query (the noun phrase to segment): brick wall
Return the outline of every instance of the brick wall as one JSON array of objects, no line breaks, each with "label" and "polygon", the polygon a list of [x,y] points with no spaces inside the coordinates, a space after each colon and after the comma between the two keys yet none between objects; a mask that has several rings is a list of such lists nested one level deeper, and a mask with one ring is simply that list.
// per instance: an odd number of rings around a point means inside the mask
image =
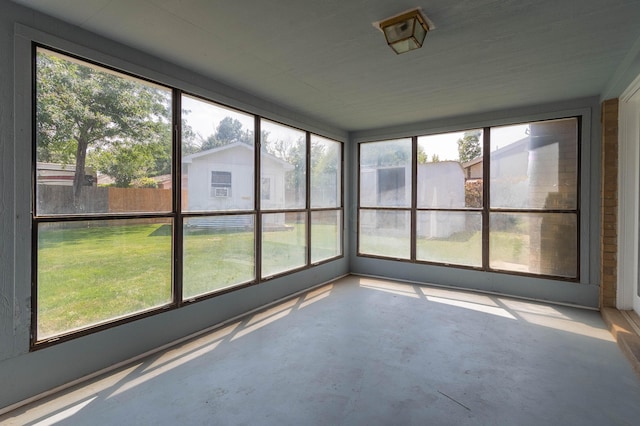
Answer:
[{"label": "brick wall", "polygon": [[[529,157],[529,168],[528,172],[530,181],[528,197],[531,206],[554,210],[574,210],[577,204],[576,180],[577,176],[577,134],[575,120],[556,120],[530,124]],[[574,277],[577,271],[578,253],[576,234],[576,217],[572,214],[544,214],[539,216],[539,220],[531,220],[529,269],[544,274]]]},{"label": "brick wall", "polygon": [[616,307],[617,277],[617,236],[618,180],[618,99],[611,99],[602,102],[602,164],[601,187],[601,235],[600,244],[601,248],[600,297],[600,307]]}]

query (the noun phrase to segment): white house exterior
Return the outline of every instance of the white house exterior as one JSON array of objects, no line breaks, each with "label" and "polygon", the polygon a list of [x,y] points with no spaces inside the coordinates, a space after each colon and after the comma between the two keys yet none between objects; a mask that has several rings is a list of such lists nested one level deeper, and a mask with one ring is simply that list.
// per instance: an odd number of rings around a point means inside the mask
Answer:
[{"label": "white house exterior", "polygon": [[[545,144],[537,146],[530,135],[519,140],[513,142],[490,153],[491,203],[492,207],[526,208],[533,202],[537,208],[544,206],[544,200],[549,190],[556,191],[560,183],[558,173],[545,172],[558,170],[560,162],[563,158],[557,143]],[[482,168],[483,156],[462,164],[466,179],[482,179]],[[535,184],[530,183],[533,176]],[[540,190],[541,186],[548,191]]]},{"label": "white house exterior", "polygon": [[[456,161],[442,161],[440,162],[431,162],[418,165],[418,179],[417,198],[418,208],[441,208],[445,209],[465,207],[465,178],[463,169],[460,163]],[[455,233],[464,231],[466,224],[465,216],[460,214],[453,215],[449,212],[435,211],[427,211],[421,213],[418,217],[417,232],[419,237],[426,238],[446,238]]]},{"label": "white house exterior", "polygon": [[[183,157],[182,166],[183,206],[189,211],[238,211],[254,209],[254,147],[241,142],[231,144],[188,155]],[[285,181],[287,172],[294,169],[292,165],[274,156],[263,153],[261,157],[261,178],[260,193],[262,210],[285,209]],[[284,214],[265,215],[266,226],[270,223],[284,224]]]},{"label": "white house exterior", "polygon": [[[459,162],[453,161],[423,163],[418,165],[418,186],[417,190],[418,208],[465,208],[465,178],[463,169]],[[411,171],[411,166],[367,167],[361,170],[361,206],[390,207],[409,207],[411,202],[411,188],[409,184]],[[418,236],[426,238],[445,238],[457,232],[464,231],[466,224],[465,219],[462,215],[452,216],[449,212],[429,211],[420,215],[422,221],[418,225]],[[361,226],[372,226],[379,230],[391,226],[395,229],[403,229],[408,230],[411,226],[410,221],[396,215],[392,216],[382,215],[377,223],[365,224],[361,222]]]}]

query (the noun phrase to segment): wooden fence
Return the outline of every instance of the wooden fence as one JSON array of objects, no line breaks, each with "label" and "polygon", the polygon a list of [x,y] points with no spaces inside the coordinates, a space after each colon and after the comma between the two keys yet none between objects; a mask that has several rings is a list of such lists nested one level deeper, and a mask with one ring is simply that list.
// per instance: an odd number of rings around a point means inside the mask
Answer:
[{"label": "wooden fence", "polygon": [[79,199],[74,199],[72,186],[50,185],[38,185],[37,192],[37,202],[36,211],[38,215],[61,214],[121,213],[158,212],[167,212],[172,210],[172,193],[171,189],[137,188],[93,187],[89,186],[83,187]]}]

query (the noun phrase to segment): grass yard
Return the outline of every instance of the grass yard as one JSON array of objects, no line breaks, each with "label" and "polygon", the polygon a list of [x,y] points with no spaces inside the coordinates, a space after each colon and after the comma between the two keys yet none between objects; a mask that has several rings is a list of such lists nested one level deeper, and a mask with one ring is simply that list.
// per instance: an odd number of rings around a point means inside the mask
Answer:
[{"label": "grass yard", "polygon": [[418,260],[479,267],[482,265],[482,242],[481,233],[476,231],[468,233],[463,232],[453,235],[448,239],[433,239],[417,238],[417,251],[416,253]]},{"label": "grass yard", "polygon": [[84,222],[81,228],[59,228],[45,224],[39,228],[38,255],[38,292],[37,297],[38,339],[155,307],[171,302],[171,227],[167,224],[125,225],[121,222],[114,226],[96,226],[102,223]]},{"label": "grass yard", "polygon": [[185,231],[184,236],[183,297],[188,298],[219,290],[243,283],[249,282],[255,279],[255,254],[254,232],[250,231],[227,233],[218,232],[214,230],[207,229]]},{"label": "grass yard", "polygon": [[409,259],[410,255],[410,242],[409,235],[405,236],[385,235],[381,234],[365,233],[361,232],[359,239],[359,253],[381,256],[396,258]]},{"label": "grass yard", "polygon": [[288,231],[283,231],[263,232],[262,241],[262,275],[265,277],[301,267],[306,264],[306,249],[305,224],[288,224],[292,227]]},{"label": "grass yard", "polygon": [[311,249],[311,261],[316,262],[337,256],[341,254],[341,239],[342,233],[337,224],[312,224],[311,233],[311,240],[312,244]]},{"label": "grass yard", "polygon": [[[102,222],[98,221],[66,224],[41,224],[38,235],[38,287],[37,298],[38,332],[37,338],[41,340],[51,336],[171,303],[172,299],[171,267],[172,263],[171,225],[167,223],[128,224],[124,221]],[[225,233],[208,230],[191,230],[185,229],[183,293],[188,298],[255,280],[255,244],[253,231]],[[306,261],[305,224],[291,224],[291,230],[264,232],[262,257],[263,277],[304,266]],[[480,265],[480,232],[475,232],[446,239],[418,239],[418,259],[455,264]],[[493,232],[491,236],[491,263],[509,268],[527,268],[529,261],[529,235],[513,232]],[[409,239],[382,235],[360,235],[361,252],[393,257],[409,257]],[[312,226],[312,260],[316,261],[340,255],[337,224],[323,224]]]},{"label": "grass yard", "polygon": [[[433,239],[417,238],[417,260],[446,263],[454,265],[481,266],[482,262],[481,239],[481,232],[477,232],[455,234],[446,239]],[[529,263],[529,235],[521,233],[493,231],[490,238],[490,254],[492,266],[508,270],[527,271]],[[409,258],[410,241],[408,236],[404,237],[379,235],[368,235],[360,234],[360,253],[400,258]]]},{"label": "grass yard", "polygon": [[[69,224],[62,227],[58,224],[40,226],[38,248],[38,288],[37,301],[38,329],[37,338],[41,339],[170,303],[172,299],[171,267],[172,263],[171,226],[167,223],[129,224],[123,221],[109,222],[116,226],[104,226],[107,222],[96,221]],[[186,229],[184,235],[183,295],[188,298],[255,280],[255,247],[253,231],[225,233],[208,229]],[[291,231],[265,232],[263,240],[263,266],[266,276],[305,265],[305,229],[303,224],[295,224]],[[314,243],[313,250],[320,259],[337,256],[336,225],[322,225],[313,226]]]},{"label": "grass yard", "polygon": [[523,271],[528,271],[530,260],[530,238],[528,234],[496,231],[491,233],[490,244],[490,254],[492,266],[496,267],[500,265],[500,269],[509,269]]}]

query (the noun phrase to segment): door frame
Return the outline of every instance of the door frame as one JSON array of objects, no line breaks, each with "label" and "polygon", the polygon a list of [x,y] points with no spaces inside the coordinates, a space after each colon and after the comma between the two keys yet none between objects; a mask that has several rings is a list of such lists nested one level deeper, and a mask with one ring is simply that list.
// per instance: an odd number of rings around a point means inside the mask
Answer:
[{"label": "door frame", "polygon": [[640,303],[639,270],[640,208],[639,202],[640,196],[640,74],[619,98],[618,175],[618,245],[617,250],[618,256],[617,267],[618,273],[616,307],[621,310],[634,310],[640,314]]}]

